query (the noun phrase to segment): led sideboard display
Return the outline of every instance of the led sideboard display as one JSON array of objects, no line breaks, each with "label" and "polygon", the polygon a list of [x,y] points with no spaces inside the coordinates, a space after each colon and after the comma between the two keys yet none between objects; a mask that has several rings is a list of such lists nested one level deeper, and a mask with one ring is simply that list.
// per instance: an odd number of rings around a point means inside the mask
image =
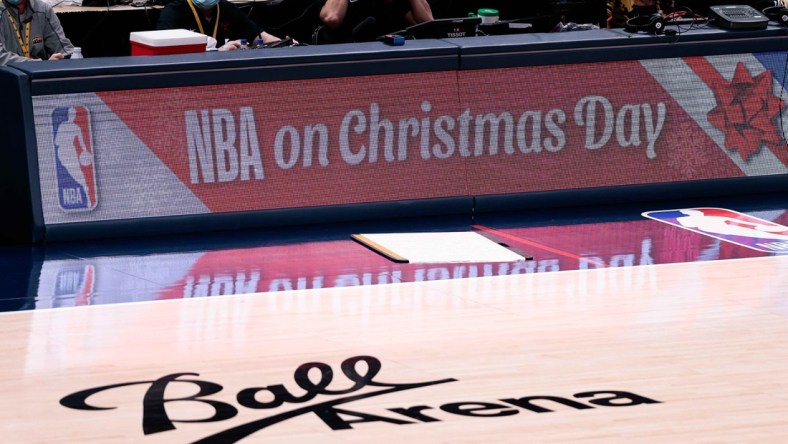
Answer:
[{"label": "led sideboard display", "polygon": [[233,84],[124,90],[33,96],[33,104],[43,216],[46,225],[115,220],[469,196],[476,196],[787,174],[788,167],[783,110],[786,51],[660,59],[346,77]]}]

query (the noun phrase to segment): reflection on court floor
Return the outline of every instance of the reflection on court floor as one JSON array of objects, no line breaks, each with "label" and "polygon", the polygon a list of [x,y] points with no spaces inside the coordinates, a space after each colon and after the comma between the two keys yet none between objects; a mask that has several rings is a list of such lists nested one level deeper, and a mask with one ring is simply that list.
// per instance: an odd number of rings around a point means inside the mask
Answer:
[{"label": "reflection on court floor", "polygon": [[[467,225],[465,229],[488,233],[511,247],[534,256],[530,261],[475,263],[419,264],[396,263],[350,240],[351,231],[329,240],[310,240],[288,243],[276,243],[268,239],[257,245],[218,247],[202,250],[199,244],[176,252],[161,248],[155,251],[136,251],[124,254],[121,248],[109,253],[93,252],[92,256],[80,252],[43,261],[35,290],[37,308],[43,308],[101,304],[327,288],[342,288],[382,284],[530,274],[612,267],[621,268],[649,265],[767,256],[772,254],[654,221],[635,213],[625,220],[534,226],[518,225],[516,218],[489,218],[489,223]],[[788,213],[784,210],[753,211],[747,214],[775,224],[788,224]]]}]

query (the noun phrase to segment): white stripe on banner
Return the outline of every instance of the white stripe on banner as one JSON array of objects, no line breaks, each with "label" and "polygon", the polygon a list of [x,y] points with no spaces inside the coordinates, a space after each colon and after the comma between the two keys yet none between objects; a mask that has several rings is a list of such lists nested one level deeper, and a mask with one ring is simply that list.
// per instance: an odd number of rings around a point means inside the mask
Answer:
[{"label": "white stripe on banner", "polygon": [[[128,127],[95,93],[42,96],[33,97],[42,205],[46,225],[79,222],[128,219],[177,215],[209,213],[208,209],[193,193]],[[79,211],[66,211],[62,209],[59,200],[61,191],[58,182],[53,131],[53,113],[65,107],[84,107],[90,111],[90,137],[94,152],[95,183],[98,203],[93,210]]]}]

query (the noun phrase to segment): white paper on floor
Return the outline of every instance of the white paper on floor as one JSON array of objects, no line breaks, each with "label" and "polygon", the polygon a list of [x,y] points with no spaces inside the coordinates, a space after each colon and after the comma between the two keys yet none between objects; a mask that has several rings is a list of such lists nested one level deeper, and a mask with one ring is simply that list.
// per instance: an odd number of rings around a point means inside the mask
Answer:
[{"label": "white paper on floor", "polygon": [[351,236],[356,241],[397,262],[422,263],[490,262],[504,262],[525,261],[526,257],[492,240],[477,232],[440,232],[404,233],[355,234]]}]

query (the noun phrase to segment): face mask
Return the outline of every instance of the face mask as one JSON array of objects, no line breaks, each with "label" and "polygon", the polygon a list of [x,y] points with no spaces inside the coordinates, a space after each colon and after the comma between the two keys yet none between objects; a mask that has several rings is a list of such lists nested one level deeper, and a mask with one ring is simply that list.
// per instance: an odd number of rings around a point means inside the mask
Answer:
[{"label": "face mask", "polygon": [[[212,8],[217,5],[219,0],[192,0],[193,4],[197,7],[203,9],[208,9]],[[20,0],[15,0],[18,1],[22,1]]]},{"label": "face mask", "polygon": [[13,6],[15,6],[21,3],[22,0],[5,0],[7,3]]}]

